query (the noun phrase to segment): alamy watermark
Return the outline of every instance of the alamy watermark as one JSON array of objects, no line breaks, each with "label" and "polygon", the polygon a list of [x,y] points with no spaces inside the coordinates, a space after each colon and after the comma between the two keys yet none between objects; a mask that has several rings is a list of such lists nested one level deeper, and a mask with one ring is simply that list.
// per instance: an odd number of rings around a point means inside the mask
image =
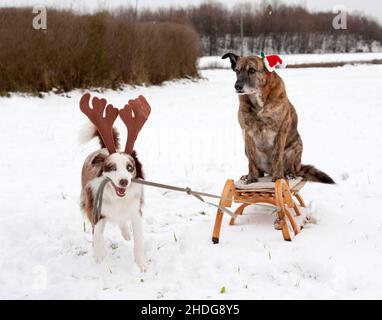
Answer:
[{"label": "alamy watermark", "polygon": [[40,6],[38,7],[33,7],[33,14],[36,14],[33,19],[32,24],[33,28],[36,30],[47,30],[47,11],[46,7]]},{"label": "alamy watermark", "polygon": [[333,9],[333,13],[338,14],[333,18],[332,25],[335,30],[346,30],[347,28],[347,10],[345,6],[335,6]]}]

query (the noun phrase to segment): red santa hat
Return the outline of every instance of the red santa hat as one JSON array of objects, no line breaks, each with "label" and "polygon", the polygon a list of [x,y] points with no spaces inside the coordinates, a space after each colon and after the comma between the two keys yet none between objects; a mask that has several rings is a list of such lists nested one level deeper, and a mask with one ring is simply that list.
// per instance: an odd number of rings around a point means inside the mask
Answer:
[{"label": "red santa hat", "polygon": [[285,67],[281,58],[277,55],[265,55],[264,52],[261,52],[261,56],[264,62],[266,68],[270,73],[274,72],[277,66],[284,67]]}]

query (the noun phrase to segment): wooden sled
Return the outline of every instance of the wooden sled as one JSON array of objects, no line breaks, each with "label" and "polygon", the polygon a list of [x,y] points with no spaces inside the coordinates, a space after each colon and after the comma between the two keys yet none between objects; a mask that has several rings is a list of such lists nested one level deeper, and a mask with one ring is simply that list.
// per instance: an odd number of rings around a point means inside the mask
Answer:
[{"label": "wooden sled", "polygon": [[[291,232],[292,230],[296,236],[300,231],[301,227],[297,224],[294,217],[302,215],[299,209],[293,198],[294,196],[302,207],[306,207],[304,202],[299,193],[306,181],[295,181],[289,188],[290,182],[281,178],[274,183],[255,183],[250,185],[246,188],[241,188],[231,179],[227,180],[223,190],[219,206],[228,208],[231,207],[233,202],[241,204],[235,211],[236,216],[241,215],[246,207],[252,204],[263,203],[274,205],[278,211],[278,225],[285,241],[292,241]],[[224,213],[218,208],[214,227],[212,240],[214,244],[219,243],[220,232]],[[235,218],[231,218],[229,225],[235,225]],[[291,209],[295,210],[293,215]]]}]

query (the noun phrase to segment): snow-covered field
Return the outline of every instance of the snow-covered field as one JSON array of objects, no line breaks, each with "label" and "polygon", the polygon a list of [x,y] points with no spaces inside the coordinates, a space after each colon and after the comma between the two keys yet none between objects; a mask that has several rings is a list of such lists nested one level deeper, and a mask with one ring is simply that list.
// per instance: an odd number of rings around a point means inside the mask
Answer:
[{"label": "snow-covered field", "polygon": [[[371,53],[348,53],[312,54],[300,54],[280,55],[286,65],[294,65],[299,64],[322,63],[347,62],[369,62],[373,60],[382,60],[382,52],[375,52]],[[198,62],[198,67],[201,69],[208,69],[215,68],[230,69],[230,64],[229,59],[222,60],[220,56],[206,56],[200,58]]]},{"label": "snow-covered field", "polygon": [[[0,174],[2,181],[0,188],[0,298],[79,299],[101,298],[142,299],[224,298],[228,299],[299,298],[382,298],[382,168],[382,92],[379,85],[382,77],[382,66],[364,66],[327,69],[286,69],[278,71],[286,83],[288,94],[299,114],[299,129],[305,145],[303,163],[314,165],[332,175],[339,184],[335,186],[307,184],[302,193],[316,222],[307,226],[293,242],[284,242],[280,231],[274,231],[272,209],[253,206],[232,228],[225,217],[220,245],[212,245],[211,239],[215,210],[185,195],[147,188],[144,214],[145,248],[148,270],[141,275],[133,262],[132,243],[123,241],[118,229],[110,226],[106,231],[108,253],[104,264],[96,265],[92,258],[91,230],[79,211],[80,171],[85,156],[97,147],[96,142],[80,147],[77,142],[78,131],[87,119],[78,109],[79,92],[70,93],[69,97],[49,95],[42,99],[18,96],[0,99],[0,141],[2,148]],[[136,146],[145,168],[147,179],[182,186],[190,186],[196,190],[220,193],[226,178],[237,178],[246,171],[246,162],[237,118],[237,98],[233,92],[234,74],[228,70],[209,70],[201,72],[205,79],[197,82],[185,81],[169,83],[162,87],[130,88],[118,92],[106,91],[103,95],[118,106],[139,94],[144,94],[152,105],[152,114],[137,142]]]}]

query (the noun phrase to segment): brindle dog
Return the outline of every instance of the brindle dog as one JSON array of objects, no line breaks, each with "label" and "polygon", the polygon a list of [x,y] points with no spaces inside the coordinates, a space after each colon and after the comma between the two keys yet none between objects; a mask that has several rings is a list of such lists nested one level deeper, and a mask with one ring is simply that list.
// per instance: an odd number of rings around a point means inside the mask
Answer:
[{"label": "brindle dog", "polygon": [[241,178],[247,183],[255,182],[265,174],[271,174],[273,181],[282,178],[293,178],[300,175],[304,180],[332,184],[336,183],[327,174],[309,165],[301,165],[303,146],[301,138],[297,129],[298,118],[295,109],[288,99],[283,80],[274,72],[270,73],[266,69],[262,58],[256,56],[240,57],[232,53],[227,53],[221,59],[229,58],[233,69],[237,75],[235,86],[236,91],[239,95],[239,108],[238,117],[245,143],[245,152],[249,162],[249,173]]}]

